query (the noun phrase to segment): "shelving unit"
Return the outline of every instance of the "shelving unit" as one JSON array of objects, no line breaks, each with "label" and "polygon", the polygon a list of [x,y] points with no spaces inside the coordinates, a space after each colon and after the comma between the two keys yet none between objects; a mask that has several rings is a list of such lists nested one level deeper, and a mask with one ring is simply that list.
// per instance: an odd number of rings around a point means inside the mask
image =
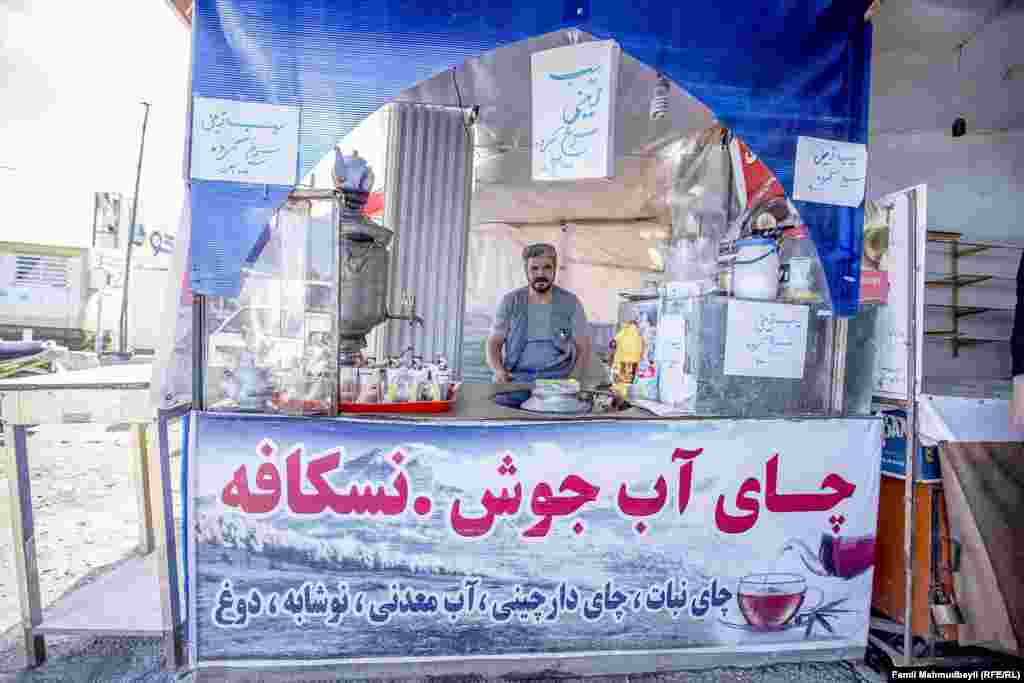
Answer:
[{"label": "shelving unit", "polygon": [[930,330],[925,333],[927,340],[954,341],[955,345],[961,347],[992,343],[1009,343],[1008,339],[975,337],[965,335],[953,330]]},{"label": "shelving unit", "polygon": [[[999,276],[980,274],[961,274],[955,277],[935,276],[931,279],[926,280],[926,287],[930,288],[943,287],[949,287],[960,288],[979,284],[990,281],[1013,281],[1014,278]],[[964,254],[959,254],[959,258],[963,258]]]},{"label": "shelving unit", "polygon": [[926,330],[925,334],[926,340],[952,343],[952,356],[958,357],[961,349],[986,344],[1008,343],[1008,339],[982,336],[963,332],[960,322],[965,318],[994,313],[1000,315],[1013,314],[1014,309],[1001,306],[965,305],[961,303],[961,294],[963,289],[985,284],[997,287],[1013,286],[1017,278],[1004,275],[961,272],[961,260],[994,250],[1013,250],[1019,252],[1024,249],[1021,245],[997,242],[963,241],[959,232],[928,231],[927,238],[928,244],[938,244],[947,247],[950,260],[950,274],[933,273],[926,276],[926,288],[931,290],[943,288],[951,289],[951,304],[926,304],[927,309],[948,311],[950,321],[950,328]]}]

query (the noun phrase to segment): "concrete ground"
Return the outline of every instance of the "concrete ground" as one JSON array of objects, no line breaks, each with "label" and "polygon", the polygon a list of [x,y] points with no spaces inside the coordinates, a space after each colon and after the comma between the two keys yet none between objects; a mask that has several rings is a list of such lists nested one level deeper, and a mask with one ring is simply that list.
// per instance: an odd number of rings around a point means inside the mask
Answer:
[{"label": "concrete ground", "polygon": [[[17,662],[11,661],[12,650],[9,637],[0,647],[9,646],[0,651],[0,681],[23,683],[167,683],[197,680],[193,674],[181,671],[176,675],[162,670],[162,660],[159,641],[154,639],[102,638],[48,638],[49,659],[44,666],[31,671],[20,670],[20,651]],[[654,675],[615,676],[586,678],[586,683],[625,683],[629,682],[672,683],[875,683],[884,680],[861,663],[832,663],[778,664],[746,669],[740,668],[720,668],[696,671],[684,671]],[[485,683],[486,679],[460,677],[451,681],[459,683]],[[343,679],[327,679],[321,673],[306,680],[318,683]],[[580,681],[584,679],[558,679],[562,681]],[[409,681],[427,680],[410,677]],[[435,683],[439,679],[428,679]]]}]

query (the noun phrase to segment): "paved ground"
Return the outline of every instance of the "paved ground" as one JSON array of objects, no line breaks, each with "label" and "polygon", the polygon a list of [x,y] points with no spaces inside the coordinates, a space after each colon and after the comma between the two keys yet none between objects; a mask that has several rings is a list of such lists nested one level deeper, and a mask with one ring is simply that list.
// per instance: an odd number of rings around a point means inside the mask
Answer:
[{"label": "paved ground", "polygon": [[[6,652],[0,655],[0,680],[21,683],[105,683],[109,682],[162,683],[194,680],[194,676],[186,673],[176,676],[163,671],[158,640],[122,639],[64,638],[50,643],[51,659],[45,666],[33,671],[15,671],[7,669]],[[657,675],[601,677],[585,679],[587,683],[625,683],[629,682],[688,683],[874,683],[884,680],[864,666],[847,663],[830,664],[779,664],[748,669],[724,668],[700,671],[686,671]],[[484,683],[486,679],[462,677],[450,680],[460,683]],[[309,682],[324,683],[328,680],[319,674]],[[559,679],[563,681],[578,681],[582,679]]]}]

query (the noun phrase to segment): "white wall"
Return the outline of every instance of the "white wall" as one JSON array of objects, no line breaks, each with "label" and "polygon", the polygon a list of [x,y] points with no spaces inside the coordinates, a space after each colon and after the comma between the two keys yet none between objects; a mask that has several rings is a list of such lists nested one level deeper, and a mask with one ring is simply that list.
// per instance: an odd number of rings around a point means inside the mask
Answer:
[{"label": "white wall", "polygon": [[870,151],[868,195],[875,198],[922,182],[928,186],[928,225],[930,229],[960,232],[967,238],[987,240],[1024,242],[1024,224],[1019,217],[1024,213],[1024,130],[992,135],[976,135],[955,139],[947,132],[876,135],[871,141]]},{"label": "white wall", "polygon": [[[929,228],[962,232],[967,238],[1024,241],[1024,227],[1017,221],[1024,208],[1024,47],[1024,8],[1007,9],[1000,13],[976,0],[913,0],[909,3],[886,3],[875,22],[875,53],[872,60],[872,84],[870,118],[869,197],[876,197],[923,182],[929,186]],[[969,135],[953,139],[950,130],[956,117],[966,118]],[[968,41],[962,52],[955,47],[964,41]]]}]

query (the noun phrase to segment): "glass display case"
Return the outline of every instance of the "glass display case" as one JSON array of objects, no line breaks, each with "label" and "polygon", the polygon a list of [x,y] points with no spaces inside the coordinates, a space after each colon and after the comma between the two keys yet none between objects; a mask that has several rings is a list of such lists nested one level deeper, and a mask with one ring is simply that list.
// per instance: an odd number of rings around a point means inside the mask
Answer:
[{"label": "glass display case", "polygon": [[658,324],[658,401],[682,413],[705,416],[754,417],[825,415],[831,410],[835,337],[833,320],[824,304],[793,304],[740,299],[713,294],[695,296],[674,293],[670,286],[661,297]]},{"label": "glass display case", "polygon": [[256,251],[243,269],[242,290],[236,298],[212,298],[206,307],[205,392],[204,403],[209,410],[312,415],[334,415],[337,411],[337,248],[340,195],[332,190],[296,190],[271,219]]}]

